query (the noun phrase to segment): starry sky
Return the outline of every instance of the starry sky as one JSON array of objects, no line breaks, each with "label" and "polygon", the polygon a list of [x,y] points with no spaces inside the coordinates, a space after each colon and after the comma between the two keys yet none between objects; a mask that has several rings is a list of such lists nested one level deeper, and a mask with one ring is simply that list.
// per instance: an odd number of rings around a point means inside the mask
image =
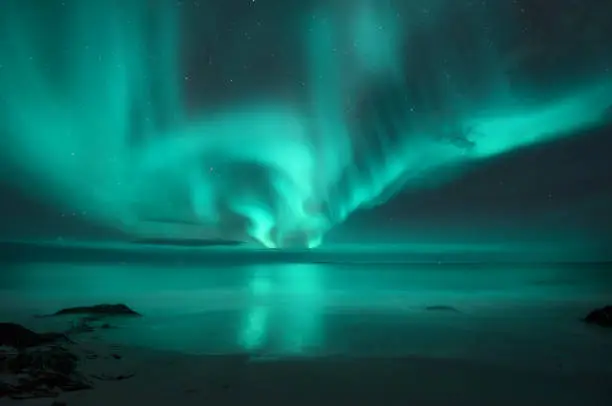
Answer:
[{"label": "starry sky", "polygon": [[[532,242],[546,244],[580,243],[599,256],[612,251],[612,188],[609,177],[612,172],[612,125],[608,119],[562,139],[516,149],[475,163],[466,163],[461,175],[447,180],[404,190],[379,206],[355,211],[347,220],[330,231],[327,240],[336,243],[366,242],[371,243],[449,243]],[[303,94],[308,84],[307,62],[300,50],[300,38],[295,29],[306,14],[321,2],[314,0],[294,2],[271,0],[185,1],[175,2],[181,20],[180,33],[181,84],[187,115],[240,99],[249,99],[263,92],[280,97]],[[525,0],[471,1],[471,14],[512,12],[517,17],[511,26],[495,27],[496,21],[489,21],[492,27],[479,27],[500,43],[512,87],[519,89],[528,88],[535,99],[553,99],[564,90],[592,75],[612,74],[612,52],[607,39],[612,37],[612,7],[599,2]],[[12,174],[5,170],[0,180],[0,234],[3,238],[56,237],[98,239],[124,237],[123,232],[90,221],[86,212],[67,210],[32,194],[10,181]],[[471,64],[479,62],[470,55],[471,45],[461,23],[465,8],[453,10],[448,1],[422,1],[405,2],[399,9],[400,21],[408,21],[414,13],[432,13],[436,9],[449,9],[435,29],[414,33],[419,47],[410,42],[403,54],[412,57],[404,74],[418,81],[444,69],[431,58],[414,58],[434,45],[452,39],[466,61],[456,68],[469,73]],[[338,9],[348,11],[353,7],[349,1],[338,1]],[[484,71],[473,66],[474,77]]]}]

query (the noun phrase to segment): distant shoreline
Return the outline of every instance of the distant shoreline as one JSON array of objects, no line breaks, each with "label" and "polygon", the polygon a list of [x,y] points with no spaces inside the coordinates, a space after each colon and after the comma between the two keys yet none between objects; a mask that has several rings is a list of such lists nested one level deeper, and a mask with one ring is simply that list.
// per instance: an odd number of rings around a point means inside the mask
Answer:
[{"label": "distant shoreline", "polygon": [[156,238],[111,242],[45,241],[0,241],[0,263],[39,263],[43,262],[90,263],[127,263],[192,264],[196,265],[209,262],[233,264],[260,263],[301,263],[346,265],[357,264],[449,266],[455,265],[462,266],[518,266],[538,264],[551,264],[575,266],[577,264],[612,267],[612,261],[594,259],[587,257],[577,258],[560,258],[546,252],[491,249],[485,246],[463,247],[452,248],[442,245],[437,249],[413,244],[382,246],[364,244],[360,245],[323,248],[311,250],[303,249],[267,249],[245,242],[230,240],[166,239]]},{"label": "distant shoreline", "polygon": [[236,246],[243,245],[244,241],[213,239],[182,239],[170,238],[166,239],[162,238],[147,238],[145,239],[139,239],[130,241],[131,244],[173,246],[196,247],[228,246]]}]

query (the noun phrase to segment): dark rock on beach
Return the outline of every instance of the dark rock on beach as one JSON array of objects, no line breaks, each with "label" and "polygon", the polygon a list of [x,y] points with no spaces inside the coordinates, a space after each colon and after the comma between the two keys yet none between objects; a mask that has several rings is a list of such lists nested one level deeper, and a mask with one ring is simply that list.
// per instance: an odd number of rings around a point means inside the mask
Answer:
[{"label": "dark rock on beach", "polygon": [[19,399],[38,397],[52,397],[57,396],[58,391],[67,391],[83,389],[87,389],[91,387],[87,379],[76,372],[78,357],[59,344],[70,342],[65,335],[60,333],[38,333],[14,323],[0,323],[0,344],[9,350],[3,349],[0,353],[0,371],[5,377],[8,373],[9,380],[0,381],[0,398],[8,396],[12,398]]},{"label": "dark rock on beach", "polygon": [[[134,373],[129,373],[112,376],[91,373],[87,375],[79,370],[79,366],[88,360],[100,358],[98,353],[84,348],[72,341],[63,333],[38,333],[18,324],[12,323],[0,323],[0,398],[7,397],[15,399],[23,399],[49,397],[56,397],[63,392],[89,389],[93,388],[93,379],[120,380],[131,378]],[[112,315],[119,311],[125,314],[134,315],[134,311],[126,307],[112,307]],[[121,360],[122,356],[114,352],[105,358],[113,360]]]},{"label": "dark rock on beach", "polygon": [[54,343],[60,341],[68,341],[68,339],[63,333],[37,333],[18,324],[12,323],[0,323],[0,345],[20,349],[39,346]]},{"label": "dark rock on beach", "polygon": [[592,311],[583,319],[586,323],[600,326],[605,327],[612,327],[612,305],[611,305],[596,309]]},{"label": "dark rock on beach", "polygon": [[[100,305],[75,307],[63,309],[45,317],[68,315],[78,316],[71,328],[62,333],[52,332],[39,333],[15,323],[0,323],[0,398],[7,397],[18,399],[49,397],[56,397],[62,392],[89,389],[93,387],[93,379],[118,380],[130,378],[134,374],[123,374],[115,377],[97,374],[85,375],[78,370],[79,365],[87,360],[100,358],[98,354],[85,351],[85,356],[82,356],[84,349],[68,338],[75,334],[90,332],[95,330],[94,322],[102,322],[106,317],[129,316],[142,316],[125,304],[102,304]],[[108,359],[119,360],[123,357],[113,352]],[[112,328],[107,322],[97,328]]]},{"label": "dark rock on beach", "polygon": [[4,373],[8,372],[14,379],[8,382],[0,382],[0,398],[7,396],[16,399],[22,399],[44,397],[54,397],[63,391],[74,391],[92,388],[91,381],[77,371],[78,357],[66,349],[58,346],[43,348],[37,348],[12,354],[3,355],[0,359],[0,368]]}]

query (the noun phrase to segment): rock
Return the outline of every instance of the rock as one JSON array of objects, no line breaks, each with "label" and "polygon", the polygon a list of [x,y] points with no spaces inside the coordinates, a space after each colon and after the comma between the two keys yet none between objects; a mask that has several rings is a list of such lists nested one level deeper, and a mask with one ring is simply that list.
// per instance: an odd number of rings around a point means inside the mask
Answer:
[{"label": "rock", "polygon": [[[72,321],[71,325],[65,333],[69,335],[75,334],[92,333],[99,329],[110,329],[114,327],[108,323],[103,322],[105,315],[88,315]],[[138,317],[141,315],[127,314],[125,316],[134,316]]]},{"label": "rock", "polygon": [[[0,398],[7,397],[14,399],[26,399],[46,397],[56,397],[63,392],[90,389],[94,387],[91,378],[102,380],[113,380],[118,381],[131,378],[134,374],[130,373],[111,376],[105,374],[99,375],[92,374],[84,375],[79,369],[80,365],[90,359],[99,358],[98,354],[86,348],[79,348],[77,344],[69,340],[64,334],[56,333],[38,333],[14,323],[0,323]],[[138,314],[124,305],[104,305],[93,307],[95,311],[113,315],[121,314],[133,316]],[[85,317],[77,327],[76,331],[90,331],[87,322],[98,320],[98,317]],[[80,314],[81,310],[88,311],[92,308],[73,308],[62,314]],[[114,352],[108,357],[117,360],[122,359],[121,355]],[[70,342],[70,346],[63,345]]]},{"label": "rock", "polygon": [[92,332],[96,330],[91,323],[97,320],[93,318],[89,317],[84,317],[72,322],[72,324],[68,330],[67,329],[67,334],[78,334]]},{"label": "rock", "polygon": [[73,391],[93,388],[89,380],[77,372],[78,356],[63,348],[55,346],[46,348],[38,348],[30,350],[24,350],[3,359],[2,369],[14,376],[13,382],[0,382],[0,397],[7,396],[14,399],[22,399],[57,396],[60,391]]},{"label": "rock", "polygon": [[589,324],[593,324],[604,327],[612,327],[612,306],[605,306],[605,307],[593,310],[582,320]]},{"label": "rock", "polygon": [[41,339],[40,335],[18,324],[12,323],[0,323],[0,345],[16,348],[24,348],[39,345],[41,344]]},{"label": "rock", "polygon": [[69,341],[65,335],[60,333],[37,333],[18,324],[14,323],[0,323],[0,345],[21,349],[48,344],[63,340],[64,341]]},{"label": "rock", "polygon": [[59,347],[51,347],[32,351],[18,353],[15,357],[8,360],[7,365],[10,372],[17,374],[27,371],[46,370],[51,370],[63,375],[69,375],[75,371],[78,359],[77,356],[63,348]]},{"label": "rock", "polygon": [[92,377],[99,380],[108,381],[120,381],[132,378],[136,374],[134,373],[130,373],[126,374],[113,375],[103,374],[96,374],[92,375]]},{"label": "rock", "polygon": [[62,309],[53,314],[53,316],[66,315],[78,315],[80,314],[102,316],[141,316],[141,315],[124,304],[99,304],[101,305],[86,306],[74,307]]}]

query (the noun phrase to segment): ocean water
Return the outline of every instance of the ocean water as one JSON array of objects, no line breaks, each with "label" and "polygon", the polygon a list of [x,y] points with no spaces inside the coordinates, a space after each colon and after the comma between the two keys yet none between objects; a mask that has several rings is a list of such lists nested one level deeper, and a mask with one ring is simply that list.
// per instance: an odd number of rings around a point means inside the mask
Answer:
[{"label": "ocean water", "polygon": [[249,353],[256,357],[271,358],[340,355],[356,357],[373,355],[394,357],[408,355],[479,360],[484,362],[564,372],[612,372],[612,331],[583,324],[580,319],[592,308],[604,305],[612,300],[612,268],[606,264],[546,264],[340,263],[229,263],[212,260],[195,264],[103,262],[29,261],[5,263],[0,274],[0,317],[41,329],[54,329],[71,321],[62,318],[40,319],[32,316],[53,312],[62,307],[103,303],[125,303],[143,314],[143,318],[111,320],[117,328],[103,331],[103,339],[122,344],[193,353]]}]

